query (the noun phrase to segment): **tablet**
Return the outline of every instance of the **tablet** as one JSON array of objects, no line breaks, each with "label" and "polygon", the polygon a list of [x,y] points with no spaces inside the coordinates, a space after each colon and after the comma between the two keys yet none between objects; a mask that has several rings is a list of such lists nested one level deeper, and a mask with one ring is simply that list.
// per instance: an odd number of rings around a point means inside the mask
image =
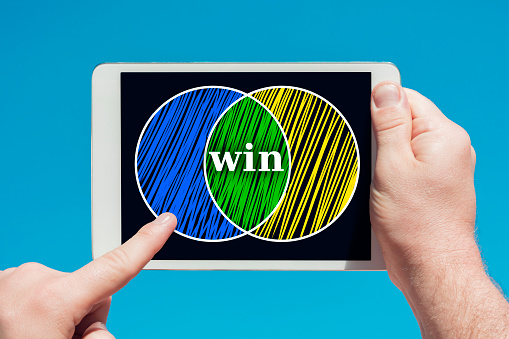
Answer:
[{"label": "tablet", "polygon": [[384,270],[385,266],[379,246],[370,225],[369,208],[370,185],[373,173],[375,147],[370,118],[370,96],[372,88],[383,80],[401,81],[398,69],[391,63],[164,63],[136,64],[117,63],[97,65],[92,76],[92,247],[94,259],[120,245],[131,237],[145,224],[164,212],[176,214],[178,227],[161,250],[145,268],[153,269],[228,270]]}]

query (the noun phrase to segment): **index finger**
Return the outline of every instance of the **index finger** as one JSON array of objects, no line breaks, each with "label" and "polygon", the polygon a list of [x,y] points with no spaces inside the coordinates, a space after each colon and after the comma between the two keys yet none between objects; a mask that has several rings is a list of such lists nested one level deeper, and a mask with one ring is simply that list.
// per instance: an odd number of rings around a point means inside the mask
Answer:
[{"label": "index finger", "polygon": [[107,298],[122,288],[143,269],[146,265],[163,246],[177,225],[177,219],[172,213],[165,213],[160,215],[152,222],[143,227],[130,239],[122,245],[91,262],[68,276],[70,286],[74,294],[74,296],[81,305],[93,305]]}]

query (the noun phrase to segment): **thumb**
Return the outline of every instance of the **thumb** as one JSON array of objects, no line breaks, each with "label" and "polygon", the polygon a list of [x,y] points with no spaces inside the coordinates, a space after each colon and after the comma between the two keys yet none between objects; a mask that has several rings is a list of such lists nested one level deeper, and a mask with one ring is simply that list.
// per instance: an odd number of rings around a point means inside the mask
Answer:
[{"label": "thumb", "polygon": [[371,112],[373,129],[377,146],[377,159],[400,159],[413,155],[411,146],[412,126],[412,116],[410,107],[405,92],[399,84],[386,81],[379,84],[373,89],[371,101]]},{"label": "thumb", "polygon": [[82,336],[82,339],[115,339],[113,335],[109,332],[104,324],[100,322],[96,322],[89,326]]}]

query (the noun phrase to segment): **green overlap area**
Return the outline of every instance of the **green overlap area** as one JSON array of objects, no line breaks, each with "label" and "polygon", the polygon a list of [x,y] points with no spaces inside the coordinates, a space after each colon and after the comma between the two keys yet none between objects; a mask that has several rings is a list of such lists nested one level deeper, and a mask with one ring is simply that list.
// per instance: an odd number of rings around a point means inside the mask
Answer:
[{"label": "green overlap area", "polygon": [[[274,117],[260,104],[255,100],[249,97],[245,97],[233,105],[221,116],[210,137],[205,152],[205,168],[206,180],[213,198],[221,211],[231,222],[247,231],[251,230],[265,221],[275,209],[283,196],[289,180],[290,170],[290,157],[288,145],[283,133]],[[280,156],[281,171],[275,171],[278,167],[277,154],[264,155],[259,152],[277,152]],[[235,164],[234,169],[230,172],[226,159],[228,151],[231,159],[230,165]],[[252,167],[248,162],[252,152]],[[262,163],[263,158],[268,159],[264,167]],[[222,168],[218,166],[217,161],[222,161]],[[248,150],[247,144],[252,144],[252,149]],[[219,152],[213,156],[210,152]],[[212,158],[216,157],[216,164]]]}]

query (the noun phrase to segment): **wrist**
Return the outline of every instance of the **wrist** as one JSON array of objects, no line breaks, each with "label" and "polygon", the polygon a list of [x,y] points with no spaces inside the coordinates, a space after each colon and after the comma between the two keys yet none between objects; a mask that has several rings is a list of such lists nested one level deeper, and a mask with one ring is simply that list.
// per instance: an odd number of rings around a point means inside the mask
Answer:
[{"label": "wrist", "polygon": [[487,278],[480,252],[475,244],[472,249],[456,249],[452,250],[447,253],[442,252],[434,253],[430,253],[409,259],[406,266],[399,274],[399,278],[405,290],[410,291],[419,291],[419,288],[435,284],[439,287],[440,282],[451,280],[458,284],[467,283],[473,279],[483,279]]},{"label": "wrist", "polygon": [[412,308],[421,329],[423,337],[428,338],[442,337],[446,334],[456,337],[498,337],[495,333],[501,333],[505,331],[504,320],[508,313],[507,303],[485,272],[480,254],[476,246],[476,250],[456,252],[448,257],[440,256],[426,259],[425,263],[408,266],[406,278],[402,280],[401,289]]},{"label": "wrist", "polygon": [[[398,288],[403,291],[415,287],[411,285],[422,279],[432,279],[437,276],[454,275],[458,271],[484,272],[483,264],[473,232],[464,231],[470,228],[464,225],[448,224],[435,227],[435,234],[428,235],[432,232],[423,232],[419,234],[410,234],[406,232],[405,236],[390,239],[377,231],[377,236],[382,235],[379,239],[389,275]],[[420,229],[426,229],[425,225],[421,225]]]}]

